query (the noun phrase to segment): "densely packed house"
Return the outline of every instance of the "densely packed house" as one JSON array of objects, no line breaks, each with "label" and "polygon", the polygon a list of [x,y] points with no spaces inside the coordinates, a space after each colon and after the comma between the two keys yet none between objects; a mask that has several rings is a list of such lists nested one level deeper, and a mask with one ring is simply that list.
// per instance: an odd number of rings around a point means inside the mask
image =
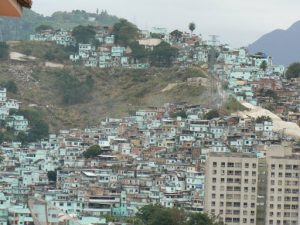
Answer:
[{"label": "densely packed house", "polygon": [[[24,221],[31,225],[41,204],[46,204],[54,219],[63,214],[70,216],[79,223],[84,224],[88,221],[96,221],[92,224],[106,224],[106,215],[125,217],[134,216],[142,206],[149,204],[160,204],[166,207],[179,207],[190,212],[205,212],[224,215],[223,220],[230,225],[237,222],[234,216],[247,203],[249,207],[241,220],[245,224],[255,224],[256,220],[257,199],[261,197],[258,187],[260,172],[258,162],[265,161],[271,167],[284,163],[294,169],[291,176],[295,176],[300,162],[291,141],[285,142],[288,138],[274,131],[272,121],[263,118],[258,120],[236,116],[221,117],[207,120],[204,115],[210,110],[199,106],[191,106],[183,104],[167,104],[163,107],[138,110],[135,115],[122,118],[107,118],[97,126],[84,129],[61,130],[58,134],[51,134],[48,139],[24,147],[19,143],[7,143],[1,146],[2,158],[0,177],[1,202],[4,207],[0,207],[0,220],[21,225]],[[93,145],[100,146],[101,152],[91,158],[86,158],[83,153]],[[265,182],[266,187],[272,189],[273,179],[279,175],[268,170],[268,178]],[[245,184],[244,169],[249,167],[249,180],[251,187]],[[171,116],[182,110],[186,110],[186,117]],[[295,178],[288,178],[287,171],[282,174],[288,182],[296,182]],[[299,202],[292,202],[290,206],[293,214]],[[299,186],[295,184],[291,190],[299,194]],[[280,157],[269,156],[274,148]],[[273,205],[270,192],[268,198],[267,206]],[[216,205],[221,203],[222,198],[225,198],[223,205]],[[269,215],[268,220],[277,221]],[[289,219],[294,223],[296,216]],[[264,208],[268,213],[272,209]],[[294,155],[293,159],[289,160],[290,155]]]}]

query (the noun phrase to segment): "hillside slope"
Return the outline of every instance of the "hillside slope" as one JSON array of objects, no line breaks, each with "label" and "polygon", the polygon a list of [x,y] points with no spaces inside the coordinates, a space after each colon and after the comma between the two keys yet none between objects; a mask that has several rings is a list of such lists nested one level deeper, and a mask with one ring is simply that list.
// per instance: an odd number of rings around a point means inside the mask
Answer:
[{"label": "hillside slope", "polygon": [[105,11],[98,13],[100,14],[92,13],[88,13],[82,10],[75,10],[71,12],[56,12],[49,16],[44,16],[33,11],[28,9],[24,9],[24,14],[21,20],[17,18],[10,18],[0,17],[0,41],[19,40],[25,40],[29,39],[30,34],[34,33],[36,27],[40,25],[49,25],[56,29],[62,28],[65,29],[71,29],[78,25],[85,25],[89,24],[94,25],[112,25],[118,21],[118,17],[110,15]]},{"label": "hillside slope", "polygon": [[274,127],[273,128],[275,132],[282,133],[286,134],[293,137],[297,139],[300,139],[300,128],[296,123],[284,121],[279,117],[273,113],[261,107],[252,105],[249,103],[243,102],[242,104],[247,108],[251,110],[249,110],[236,113],[234,114],[248,118],[250,117],[255,119],[262,116],[267,116],[271,118],[273,122]]},{"label": "hillside slope", "polygon": [[[95,124],[107,116],[117,117],[127,115],[132,113],[137,109],[149,106],[161,106],[165,103],[172,102],[185,102],[193,104],[206,103],[209,95],[208,88],[204,86],[187,83],[187,78],[194,77],[207,77],[199,68],[189,69],[170,68],[166,69],[152,68],[145,70],[113,69],[109,69],[105,70],[97,68],[93,69],[70,65],[65,66],[65,68],[49,68],[44,66],[45,62],[39,58],[30,62],[20,62],[12,61],[0,62],[0,83],[8,80],[12,80],[17,84],[18,90],[18,94],[9,94],[9,97],[21,100],[23,108],[34,107],[42,111],[52,130],[75,127],[83,127]],[[84,85],[88,82],[90,86]],[[76,85],[76,89],[71,87]],[[177,83],[176,85],[169,85]],[[91,87],[89,91],[87,88]]]},{"label": "hillside slope", "polygon": [[266,53],[268,55],[272,56],[274,63],[278,64],[282,64],[286,66],[292,63],[300,60],[300,42],[299,44],[300,36],[300,20],[299,22],[294,23],[291,27],[286,30],[276,30],[269,33],[263,36],[255,42],[247,47],[251,53],[262,52]]}]

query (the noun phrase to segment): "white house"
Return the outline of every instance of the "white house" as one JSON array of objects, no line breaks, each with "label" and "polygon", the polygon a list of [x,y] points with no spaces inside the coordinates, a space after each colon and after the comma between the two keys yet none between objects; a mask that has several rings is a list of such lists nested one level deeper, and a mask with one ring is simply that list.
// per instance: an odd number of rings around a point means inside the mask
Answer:
[{"label": "white house", "polygon": [[12,115],[11,117],[10,115],[9,121],[7,123],[8,126],[15,129],[17,131],[26,131],[28,130],[28,126],[29,124],[27,119],[22,116],[16,115]]}]

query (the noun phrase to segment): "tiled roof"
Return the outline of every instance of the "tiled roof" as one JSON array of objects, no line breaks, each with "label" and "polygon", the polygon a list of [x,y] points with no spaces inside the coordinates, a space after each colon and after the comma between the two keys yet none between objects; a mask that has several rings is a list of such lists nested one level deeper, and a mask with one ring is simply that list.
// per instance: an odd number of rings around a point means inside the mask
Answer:
[{"label": "tiled roof", "polygon": [[31,8],[32,4],[32,0],[17,0],[17,1],[22,7]]}]

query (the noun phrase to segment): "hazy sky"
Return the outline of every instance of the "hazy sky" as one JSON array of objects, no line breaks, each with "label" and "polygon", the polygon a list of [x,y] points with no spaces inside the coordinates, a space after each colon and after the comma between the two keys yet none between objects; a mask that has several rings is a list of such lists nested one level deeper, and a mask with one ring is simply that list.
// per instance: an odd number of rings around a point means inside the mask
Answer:
[{"label": "hazy sky", "polygon": [[221,42],[230,44],[236,47],[241,46],[245,46],[254,41],[262,35],[277,28],[285,29],[300,19],[299,9],[300,5],[300,0],[196,0],[34,0],[33,10],[44,15],[49,15],[56,11],[70,11],[74,9],[82,9],[91,12],[96,12],[96,9],[102,10],[106,10],[111,14],[125,18],[135,23],[142,29],[149,29],[154,26],[165,27],[171,31],[176,28],[183,30],[187,30],[188,23],[192,21],[196,23],[197,28],[195,33],[200,33],[205,37],[211,34],[215,34],[220,35]]}]

